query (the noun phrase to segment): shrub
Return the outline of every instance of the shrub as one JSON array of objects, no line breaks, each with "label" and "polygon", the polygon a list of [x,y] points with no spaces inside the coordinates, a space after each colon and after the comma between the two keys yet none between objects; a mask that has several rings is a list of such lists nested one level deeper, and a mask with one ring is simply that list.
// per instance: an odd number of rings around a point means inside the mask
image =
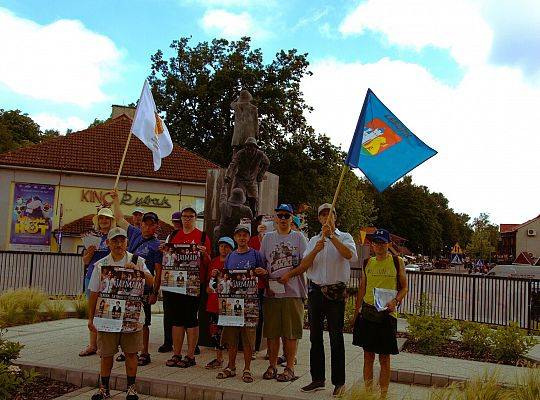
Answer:
[{"label": "shrub", "polygon": [[428,400],[476,400],[480,399],[485,400],[510,400],[510,394],[508,390],[498,383],[497,374],[493,374],[490,376],[485,375],[481,378],[477,378],[458,384],[453,384],[446,388],[433,390],[429,395]]},{"label": "shrub", "polygon": [[375,387],[370,390],[364,387],[364,385],[357,384],[351,388],[342,398],[344,400],[377,400],[381,399],[379,393],[379,389]]},{"label": "shrub", "polygon": [[349,300],[350,301],[346,301],[345,306],[344,327],[344,331],[350,333],[352,333],[354,324],[354,317],[355,303]]},{"label": "shrub", "polygon": [[88,316],[88,303],[85,295],[83,294],[79,294],[73,301],[73,303],[77,317],[77,318],[86,319]]},{"label": "shrub", "polygon": [[507,326],[497,328],[491,335],[491,352],[498,361],[515,363],[519,358],[524,356],[530,349],[538,343],[537,339],[532,336],[530,336],[514,322],[510,322]]},{"label": "shrub", "polygon": [[0,324],[3,326],[7,326],[22,323],[32,323],[37,320],[40,310],[47,301],[47,295],[39,289],[25,288],[14,290],[9,290],[0,296]]},{"label": "shrub", "polygon": [[462,322],[460,330],[463,344],[475,357],[482,357],[486,355],[490,352],[492,329],[485,325],[471,322]]},{"label": "shrub", "polygon": [[422,295],[420,302],[416,306],[419,315],[411,315],[407,317],[408,325],[407,330],[412,341],[416,344],[419,351],[426,354],[435,354],[443,348],[456,332],[457,326],[456,322],[452,319],[444,319],[438,314],[433,312],[431,304],[426,296]]},{"label": "shrub", "polygon": [[12,362],[18,358],[21,350],[24,346],[18,343],[12,342],[3,338],[4,331],[0,330],[0,399],[7,399],[21,386],[32,381],[37,375],[35,372],[29,372],[21,370],[18,366],[13,365]]},{"label": "shrub", "polygon": [[6,364],[10,364],[11,362],[19,357],[20,352],[24,346],[17,342],[13,342],[3,338],[5,331],[0,329],[0,363]]},{"label": "shrub", "polygon": [[57,297],[48,301],[45,305],[46,310],[48,315],[52,320],[56,320],[65,318],[66,314],[66,308],[64,302],[65,298],[62,296],[57,296]]}]

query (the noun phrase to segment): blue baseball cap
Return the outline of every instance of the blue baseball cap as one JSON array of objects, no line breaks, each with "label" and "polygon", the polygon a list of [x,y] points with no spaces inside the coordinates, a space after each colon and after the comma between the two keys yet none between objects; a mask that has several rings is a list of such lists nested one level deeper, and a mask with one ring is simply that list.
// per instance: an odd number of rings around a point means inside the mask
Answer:
[{"label": "blue baseball cap", "polygon": [[280,211],[284,211],[290,213],[288,214],[293,214],[293,210],[291,206],[292,205],[286,204],[280,204],[275,210],[276,212]]},{"label": "blue baseball cap", "polygon": [[233,239],[227,236],[223,236],[225,237],[221,237],[218,241],[218,246],[221,242],[222,243],[229,245],[233,251],[235,247],[235,243]]},{"label": "blue baseball cap", "polygon": [[373,234],[369,234],[367,235],[370,241],[381,241],[387,243],[388,243],[392,240],[390,238],[390,234],[387,230],[383,229],[377,229]]}]

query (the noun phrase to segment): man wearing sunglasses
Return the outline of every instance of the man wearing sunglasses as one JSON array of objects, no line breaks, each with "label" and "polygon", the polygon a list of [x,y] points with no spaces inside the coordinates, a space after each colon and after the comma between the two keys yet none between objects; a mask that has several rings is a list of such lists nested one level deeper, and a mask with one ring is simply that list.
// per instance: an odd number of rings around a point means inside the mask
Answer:
[{"label": "man wearing sunglasses", "polygon": [[[299,265],[307,245],[307,240],[300,232],[291,230],[293,210],[289,204],[281,204],[275,210],[275,216],[276,230],[265,234],[263,238],[260,251],[266,266],[266,273],[269,279],[263,306],[264,323],[263,328],[263,336],[268,339],[269,361],[269,366],[263,376],[265,380],[276,379],[281,382],[288,382],[295,379],[294,368],[298,341],[302,336],[304,310],[303,301],[307,296],[307,291],[304,276],[300,275],[292,278],[285,284],[280,283],[278,279]],[[286,359],[286,366],[282,374],[277,374],[277,362],[280,340],[283,340]]]}]

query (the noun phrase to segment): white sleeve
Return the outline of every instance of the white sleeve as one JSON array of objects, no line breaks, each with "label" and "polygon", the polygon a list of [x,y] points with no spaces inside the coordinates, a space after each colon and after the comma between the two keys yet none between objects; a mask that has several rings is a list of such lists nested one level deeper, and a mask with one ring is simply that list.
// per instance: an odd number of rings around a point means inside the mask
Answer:
[{"label": "white sleeve", "polygon": [[99,264],[95,264],[94,267],[89,283],[88,288],[89,291],[94,292],[100,292],[100,285],[101,265]]},{"label": "white sleeve", "polygon": [[318,236],[315,236],[311,238],[308,243],[306,249],[303,254],[302,258],[305,258],[314,248],[318,240]]},{"label": "white sleeve", "polygon": [[356,245],[352,236],[348,233],[343,233],[343,239],[342,243],[352,252],[352,257],[347,261],[352,262],[354,262],[358,261],[357,251],[356,249]]}]

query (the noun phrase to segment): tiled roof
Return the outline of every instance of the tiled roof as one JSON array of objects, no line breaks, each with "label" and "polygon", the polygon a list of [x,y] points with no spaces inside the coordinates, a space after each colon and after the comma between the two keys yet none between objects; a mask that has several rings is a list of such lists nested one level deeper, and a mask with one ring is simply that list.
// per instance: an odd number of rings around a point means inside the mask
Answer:
[{"label": "tiled roof", "polygon": [[[79,236],[83,233],[88,232],[94,229],[93,221],[94,214],[90,214],[75,220],[62,226],[62,231],[63,235],[68,236]],[[165,240],[168,235],[174,230],[173,226],[161,220],[159,222],[159,226],[156,232],[158,239]],[[125,219],[130,223],[132,222],[132,218],[133,217],[129,216]],[[55,232],[58,230],[56,228]]]},{"label": "tiled roof", "polygon": [[[131,126],[132,120],[124,114],[102,124],[78,132],[48,140],[42,143],[0,154],[0,165],[18,166],[47,169],[116,175]],[[207,169],[219,167],[215,164],[175,144],[172,154],[163,159],[160,170],[154,171],[151,151],[136,137],[132,136],[121,176],[131,176],[155,178],[177,181],[200,182],[206,182]]]},{"label": "tiled roof", "polygon": [[511,232],[515,230],[521,225],[519,224],[500,224],[500,233],[504,233]]}]

